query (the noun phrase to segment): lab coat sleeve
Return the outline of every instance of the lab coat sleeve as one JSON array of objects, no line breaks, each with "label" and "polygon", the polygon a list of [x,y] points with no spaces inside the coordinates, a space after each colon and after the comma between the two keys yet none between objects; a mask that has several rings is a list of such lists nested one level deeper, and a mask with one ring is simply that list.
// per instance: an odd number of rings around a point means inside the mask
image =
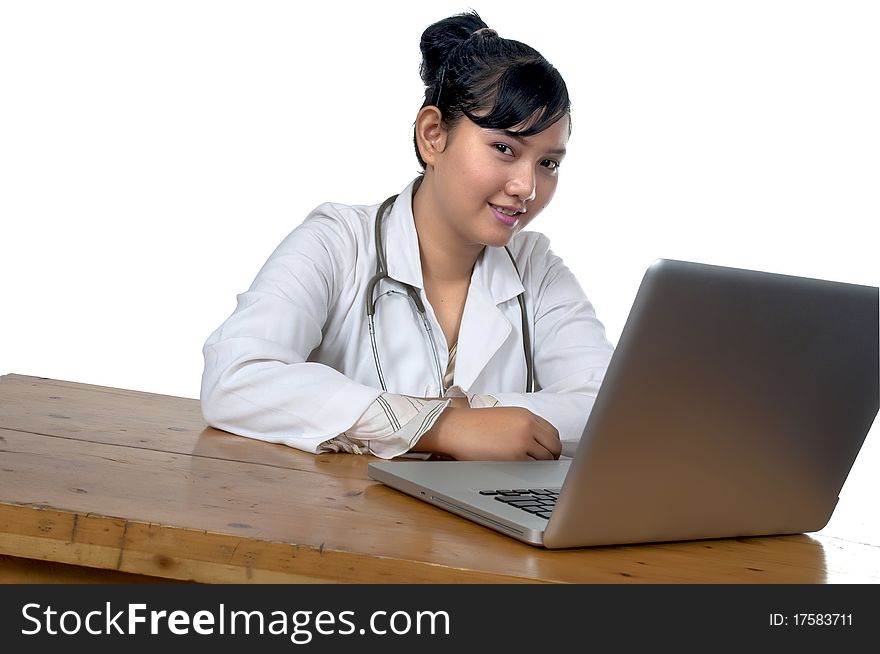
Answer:
[{"label": "lab coat sleeve", "polygon": [[248,291],[238,296],[236,310],[209,338],[203,348],[205,364],[201,388],[201,409],[208,425],[236,434],[316,452],[321,444],[350,428],[383,391],[354,382],[327,365],[306,361],[313,349],[319,345],[329,309],[351,274],[358,254],[356,236],[332,204],[320,206],[286,238],[266,262]]},{"label": "lab coat sleeve", "polygon": [[337,451],[341,449],[350,453],[369,453],[385,459],[391,459],[407,452],[416,445],[424,434],[431,429],[441,414],[451,403],[450,399],[429,399],[389,393],[383,393],[354,425],[339,437],[327,442],[321,446],[321,451]]},{"label": "lab coat sleeve", "polygon": [[606,337],[604,328],[577,280],[561,259],[550,250],[549,239],[539,234],[537,241],[529,257],[529,270],[544,273],[528,280],[534,290],[535,303],[533,325],[532,347],[534,354],[536,386],[539,390],[534,393],[491,393],[502,405],[523,407],[544,418],[558,430],[562,440],[575,441],[580,439],[612,355],[613,347]]}]

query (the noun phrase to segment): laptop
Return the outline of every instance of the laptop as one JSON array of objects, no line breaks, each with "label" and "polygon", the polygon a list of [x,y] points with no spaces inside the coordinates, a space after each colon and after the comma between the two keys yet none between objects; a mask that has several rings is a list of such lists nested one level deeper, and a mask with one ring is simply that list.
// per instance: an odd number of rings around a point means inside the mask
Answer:
[{"label": "laptop", "polygon": [[659,259],[646,272],[583,433],[571,457],[553,461],[513,462],[433,461],[388,461],[369,463],[368,476],[395,489],[530,544],[558,548],[814,532],[827,525],[838,500],[838,495],[874,420],[880,403],[878,288],[687,262]]}]

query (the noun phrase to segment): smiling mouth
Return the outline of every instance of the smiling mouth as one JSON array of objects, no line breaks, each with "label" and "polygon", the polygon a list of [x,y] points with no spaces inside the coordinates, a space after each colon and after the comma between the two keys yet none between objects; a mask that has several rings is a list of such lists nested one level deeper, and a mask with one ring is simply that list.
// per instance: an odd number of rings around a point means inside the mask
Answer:
[{"label": "smiling mouth", "polygon": [[491,204],[489,205],[496,219],[509,227],[513,227],[518,223],[518,219],[521,214],[521,212],[516,211],[511,213],[510,210],[504,209]]}]

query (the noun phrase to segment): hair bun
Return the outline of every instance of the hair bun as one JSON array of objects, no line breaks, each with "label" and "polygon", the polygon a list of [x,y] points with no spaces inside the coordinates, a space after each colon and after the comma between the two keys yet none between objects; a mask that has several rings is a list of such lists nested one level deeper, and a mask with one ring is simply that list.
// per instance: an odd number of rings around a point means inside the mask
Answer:
[{"label": "hair bun", "polygon": [[442,20],[429,26],[422,34],[420,42],[420,48],[422,55],[422,61],[420,67],[420,76],[423,82],[427,87],[433,85],[439,76],[441,67],[448,58],[453,49],[470,38],[476,31],[485,36],[491,34],[497,36],[496,32],[490,29],[475,11],[456,15]]}]

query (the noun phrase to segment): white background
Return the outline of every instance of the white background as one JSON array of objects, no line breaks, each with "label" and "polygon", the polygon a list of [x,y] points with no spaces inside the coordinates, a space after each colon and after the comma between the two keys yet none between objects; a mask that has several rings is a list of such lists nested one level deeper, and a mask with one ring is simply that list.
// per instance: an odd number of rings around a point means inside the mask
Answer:
[{"label": "white background", "polygon": [[375,203],[402,189],[419,170],[411,145],[412,124],[422,99],[418,42],[422,30],[437,19],[474,7],[500,35],[525,41],[539,50],[564,74],[573,100],[573,132],[555,200],[531,228],[544,232],[579,279],[616,343],[644,270],[655,258],[666,257],[875,285],[880,281],[875,224],[880,216],[880,6],[873,2],[700,1],[551,3],[485,0],[470,6],[456,2],[207,2],[154,0],[139,2],[0,2],[0,374],[12,372],[198,398],[203,341],[228,316],[273,248],[320,202]]}]

